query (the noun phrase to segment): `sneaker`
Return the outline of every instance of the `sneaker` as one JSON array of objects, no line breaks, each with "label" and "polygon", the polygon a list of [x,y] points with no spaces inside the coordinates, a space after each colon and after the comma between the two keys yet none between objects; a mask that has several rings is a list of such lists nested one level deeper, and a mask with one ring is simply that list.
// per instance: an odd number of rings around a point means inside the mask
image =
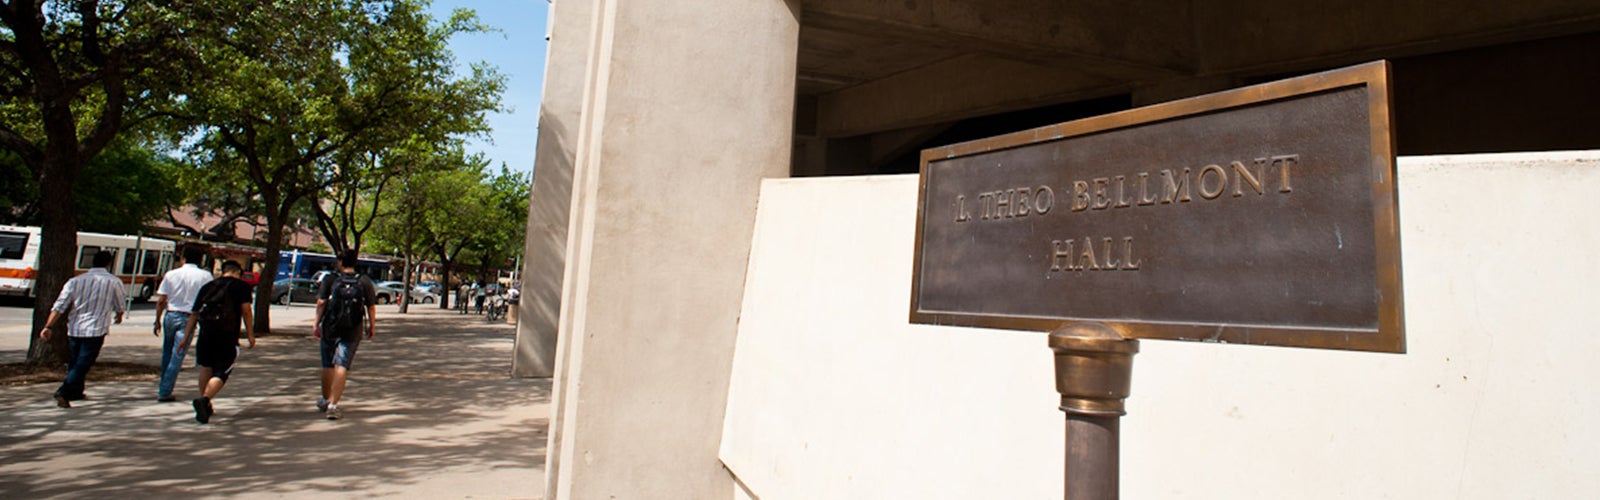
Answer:
[{"label": "sneaker", "polygon": [[212,413],[212,407],[209,398],[203,397],[195,399],[192,403],[195,411],[195,418],[199,423],[204,424],[208,423]]},{"label": "sneaker", "polygon": [[319,412],[326,412],[329,407],[329,401],[324,398],[319,398],[316,402],[316,406]]},{"label": "sneaker", "polygon": [[326,418],[329,420],[338,420],[342,418],[342,410],[336,405],[330,404],[326,411]]},{"label": "sneaker", "polygon": [[71,405],[66,396],[57,392],[53,397],[57,406],[61,408],[71,408]]},{"label": "sneaker", "polygon": [[175,402],[176,398],[173,396],[166,396],[164,397],[158,397],[156,402],[160,403]]}]

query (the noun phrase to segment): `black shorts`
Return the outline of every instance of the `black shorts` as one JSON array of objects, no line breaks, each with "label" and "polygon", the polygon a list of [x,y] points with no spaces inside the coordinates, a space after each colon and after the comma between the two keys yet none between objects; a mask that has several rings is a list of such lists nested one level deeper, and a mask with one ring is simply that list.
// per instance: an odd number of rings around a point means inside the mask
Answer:
[{"label": "black shorts", "polygon": [[227,344],[214,346],[206,345],[197,346],[196,361],[197,366],[208,368],[212,369],[212,376],[226,381],[231,373],[239,352],[239,346]]}]

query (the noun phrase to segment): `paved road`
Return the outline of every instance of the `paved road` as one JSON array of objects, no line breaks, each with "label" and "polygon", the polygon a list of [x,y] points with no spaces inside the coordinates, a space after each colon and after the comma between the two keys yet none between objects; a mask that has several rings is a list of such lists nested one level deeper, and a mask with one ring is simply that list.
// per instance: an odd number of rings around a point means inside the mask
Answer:
[{"label": "paved road", "polygon": [[[54,384],[0,387],[0,498],[196,497],[201,498],[538,498],[542,491],[549,380],[508,378],[514,328],[425,307],[403,316],[381,305],[379,337],[360,346],[345,402],[345,420],[327,422],[312,405],[318,391],[316,349],[309,338],[275,336],[263,339],[256,349],[244,352],[232,380],[215,403],[217,413],[209,425],[196,424],[188,399],[195,397],[194,370],[186,368],[179,383],[179,403],[154,403],[154,382],[90,382],[88,400],[68,409],[57,409],[48,396]],[[136,312],[109,337],[102,359],[155,363],[159,341],[149,333],[152,311]],[[274,306],[274,323],[281,331],[307,331],[311,308]],[[0,335],[0,362],[22,358],[27,338],[7,331]]]}]

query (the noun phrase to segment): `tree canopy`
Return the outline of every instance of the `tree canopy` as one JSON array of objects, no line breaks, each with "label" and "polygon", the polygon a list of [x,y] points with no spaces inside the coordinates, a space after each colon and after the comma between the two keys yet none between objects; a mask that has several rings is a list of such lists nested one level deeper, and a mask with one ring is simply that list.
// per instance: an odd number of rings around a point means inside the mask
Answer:
[{"label": "tree canopy", "polygon": [[[167,115],[163,110],[180,96],[195,58],[191,43],[209,33],[219,33],[230,14],[221,12],[233,3],[194,1],[8,0],[0,6],[0,128],[0,147],[22,162],[44,200],[70,200],[84,167],[127,130],[149,127]],[[33,324],[43,328],[50,304],[72,273],[78,218],[74,203],[62,203],[40,212],[41,240]],[[36,363],[63,363],[66,344],[65,335],[55,335],[50,342],[31,341],[29,360]]]},{"label": "tree canopy", "polygon": [[[324,201],[334,200],[353,208],[361,199],[377,200],[392,177],[405,172],[405,162],[391,152],[414,143],[435,144],[486,131],[484,114],[497,109],[504,81],[491,67],[473,65],[469,75],[457,75],[447,41],[456,34],[486,29],[470,11],[459,11],[438,25],[417,0],[299,2],[279,0],[237,21],[236,32],[200,50],[206,72],[180,108],[199,138],[188,148],[206,168],[237,171],[256,190],[267,228],[266,267],[276,268],[284,227],[297,207],[309,206],[334,252],[356,247],[350,236],[371,218],[329,217]],[[256,330],[271,330],[267,302],[257,303]],[[270,283],[263,281],[257,293],[270,293]]]},{"label": "tree canopy", "polygon": [[[447,43],[455,35],[491,30],[469,10],[458,10],[446,19],[433,19],[424,0],[0,0],[0,176],[0,214],[17,221],[35,221],[44,228],[34,325],[42,326],[48,305],[71,273],[77,229],[128,232],[181,206],[233,218],[265,219],[267,269],[275,268],[286,225],[299,219],[316,222],[336,250],[360,248],[390,195],[462,170],[439,159],[467,137],[488,133],[485,115],[498,109],[505,78],[483,63],[459,69]],[[258,332],[270,329],[267,301],[259,301],[256,318]],[[34,346],[29,360],[61,359],[51,346]]]}]

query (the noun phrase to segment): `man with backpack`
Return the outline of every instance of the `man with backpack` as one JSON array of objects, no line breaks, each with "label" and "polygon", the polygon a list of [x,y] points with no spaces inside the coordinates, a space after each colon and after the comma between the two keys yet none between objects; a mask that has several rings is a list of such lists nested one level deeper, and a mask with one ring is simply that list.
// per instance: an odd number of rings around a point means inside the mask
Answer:
[{"label": "man with backpack", "polygon": [[375,336],[375,287],[368,277],[356,274],[357,254],[353,249],[340,253],[340,272],[322,281],[319,290],[313,336],[320,340],[322,396],[317,401],[317,409],[326,412],[326,419],[335,420],[342,418],[342,411],[338,405],[345,387],[350,366],[364,330],[367,340]]},{"label": "man with backpack", "polygon": [[225,261],[222,266],[222,277],[208,283],[200,288],[193,313],[189,315],[186,328],[186,338],[196,338],[196,357],[199,370],[199,387],[201,396],[193,401],[196,421],[203,424],[208,423],[213,413],[212,401],[227,382],[239,353],[238,339],[242,322],[248,339],[248,346],[252,349],[256,345],[251,310],[252,288],[241,279],[242,267],[235,261]]}]

